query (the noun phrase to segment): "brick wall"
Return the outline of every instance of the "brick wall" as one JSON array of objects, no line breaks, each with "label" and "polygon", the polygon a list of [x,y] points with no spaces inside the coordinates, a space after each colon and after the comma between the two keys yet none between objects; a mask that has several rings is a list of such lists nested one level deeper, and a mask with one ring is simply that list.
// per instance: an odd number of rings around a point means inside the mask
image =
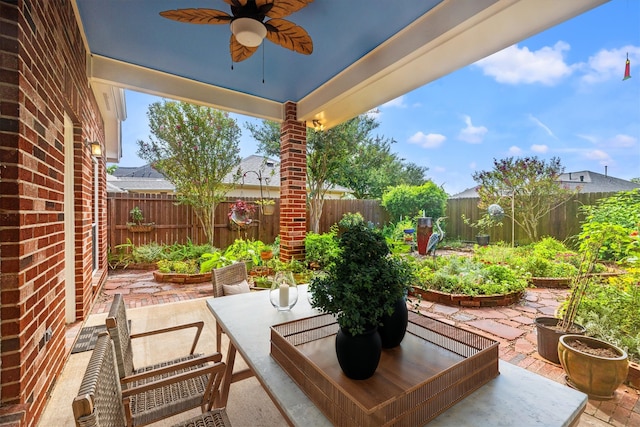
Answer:
[{"label": "brick wall", "polygon": [[285,119],[281,126],[281,163],[280,216],[280,252],[282,260],[299,259],[304,258],[304,239],[306,232],[306,123],[297,121],[297,104],[288,101],[285,105]]},{"label": "brick wall", "polygon": [[[72,266],[75,277],[75,314],[80,320],[88,314],[96,284],[106,276],[106,268],[93,275],[91,230],[92,216],[92,185],[93,163],[85,140],[97,140],[104,144],[102,120],[86,77],[85,49],[70,0],[43,1],[29,0],[0,0],[0,169],[0,292],[1,380],[0,401],[2,417],[19,414],[20,425],[35,425],[46,403],[47,394],[68,355],[65,347],[64,178],[64,114],[73,120],[74,205],[75,260]],[[105,225],[106,205],[105,181],[101,179],[100,204],[101,220]],[[106,243],[106,227],[102,226],[100,267],[105,265]],[[47,343],[43,338],[48,328],[54,333]],[[104,175],[104,159],[99,159],[100,175]]]}]

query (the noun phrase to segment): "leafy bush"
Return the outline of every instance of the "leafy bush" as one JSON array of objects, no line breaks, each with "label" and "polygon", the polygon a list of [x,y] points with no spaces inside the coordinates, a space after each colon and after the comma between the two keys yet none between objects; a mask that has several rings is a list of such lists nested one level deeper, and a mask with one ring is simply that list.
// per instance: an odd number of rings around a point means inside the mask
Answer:
[{"label": "leafy bush", "polygon": [[594,205],[583,205],[580,209],[585,216],[585,220],[582,225],[582,229],[578,236],[578,241],[582,251],[584,247],[592,236],[604,236],[604,243],[600,249],[600,259],[621,261],[629,258],[637,260],[640,256],[640,242],[637,237],[640,230],[640,189],[635,189],[630,191],[620,192],[612,196],[598,200]]},{"label": "leafy bush", "polygon": [[632,267],[623,275],[611,278],[605,283],[595,286],[590,286],[582,300],[578,310],[577,321],[587,328],[588,334],[612,343],[626,350],[633,361],[640,364],[640,316],[638,316],[638,308],[640,304],[640,267]]},{"label": "leafy bush", "polygon": [[189,239],[186,244],[174,244],[166,247],[164,251],[166,259],[179,261],[180,260],[198,259],[205,253],[209,253],[214,250],[213,246],[209,244],[197,245],[193,244],[191,240]]},{"label": "leafy bush", "polygon": [[157,264],[158,268],[161,273],[171,273],[192,274],[197,274],[200,270],[197,260],[191,260],[180,261],[162,260],[158,261]]},{"label": "leafy bush", "polygon": [[321,234],[313,232],[308,232],[305,238],[305,260],[310,264],[316,263],[322,270],[334,264],[336,260],[340,255],[340,251],[336,237],[337,233],[334,227],[330,232]]},{"label": "leafy bush", "polygon": [[133,261],[137,263],[153,263],[159,260],[164,259],[164,247],[154,242],[148,244],[132,248]]},{"label": "leafy bush", "polygon": [[422,210],[425,216],[435,218],[444,216],[445,212],[446,203],[448,196],[444,190],[431,181],[419,186],[402,185],[394,187],[385,192],[382,197],[382,204],[389,213],[393,221],[399,221],[401,217],[407,217],[412,218],[418,216]]}]

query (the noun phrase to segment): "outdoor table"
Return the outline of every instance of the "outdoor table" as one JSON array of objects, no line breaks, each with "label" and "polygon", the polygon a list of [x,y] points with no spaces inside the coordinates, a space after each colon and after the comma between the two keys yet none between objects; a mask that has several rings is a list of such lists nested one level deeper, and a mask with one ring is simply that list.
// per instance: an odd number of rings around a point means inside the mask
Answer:
[{"label": "outdoor table", "polygon": [[[276,406],[291,425],[302,426],[331,426],[331,423],[299,387],[270,355],[270,326],[315,315],[320,313],[311,307],[307,298],[306,285],[301,285],[298,301],[291,311],[278,311],[270,304],[268,292],[255,292],[208,299],[207,305],[230,341],[227,357],[227,372],[224,376],[219,404],[225,407],[228,397],[229,388],[232,382],[255,375]],[[499,361],[500,375],[451,407],[430,422],[428,426],[475,426],[482,425],[527,427],[532,426],[573,426],[578,424],[580,416],[586,407],[587,395],[507,362]],[[231,375],[237,350],[252,371]]]}]

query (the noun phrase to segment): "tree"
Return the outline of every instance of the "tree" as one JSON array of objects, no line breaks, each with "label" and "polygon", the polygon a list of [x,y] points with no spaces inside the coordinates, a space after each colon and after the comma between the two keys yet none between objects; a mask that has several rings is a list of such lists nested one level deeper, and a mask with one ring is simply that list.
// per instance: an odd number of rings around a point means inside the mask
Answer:
[{"label": "tree", "polygon": [[390,214],[392,221],[399,221],[401,217],[408,218],[419,216],[423,210],[426,217],[438,218],[444,215],[448,196],[444,190],[431,181],[429,181],[420,186],[401,185],[391,188],[382,195],[382,204]]},{"label": "tree", "polygon": [[[307,128],[307,179],[309,190],[308,198],[311,216],[311,229],[317,232],[325,194],[331,185],[340,185],[351,188],[357,198],[379,198],[387,187],[401,183],[421,184],[424,180],[424,175],[427,169],[410,163],[406,164],[394,154],[390,152],[390,144],[395,142],[378,136],[373,138],[370,133],[380,125],[369,115],[363,114],[325,131],[316,131],[311,128]],[[258,151],[268,156],[280,156],[280,124],[263,120],[261,127],[251,123],[246,124],[247,129],[258,142]]]},{"label": "tree", "polygon": [[[311,128],[307,128],[307,173],[308,199],[311,221],[311,230],[319,233],[319,223],[325,196],[331,185],[337,182],[341,167],[345,165],[345,160],[354,153],[359,143],[367,138],[374,122],[365,115],[361,115],[325,131],[316,131]],[[245,125],[254,138],[259,141],[259,152],[272,156],[279,156],[280,150],[280,125],[274,122],[264,121],[260,127],[250,123]]]},{"label": "tree", "polygon": [[403,184],[414,185],[420,185],[425,182],[425,174],[428,169],[411,163],[407,164],[396,154],[391,152],[391,145],[396,141],[378,136],[374,138],[368,138],[360,142],[355,148],[353,154],[345,159],[344,165],[340,168],[336,183],[352,190],[355,197],[359,199],[380,199],[387,188]]},{"label": "tree", "polygon": [[486,209],[492,204],[512,206],[513,210],[505,207],[505,216],[511,219],[524,230],[530,240],[535,243],[539,238],[537,230],[538,221],[552,210],[561,205],[578,193],[579,189],[573,190],[562,186],[558,180],[559,175],[564,171],[559,158],[553,157],[547,162],[534,157],[517,158],[511,157],[500,160],[494,159],[494,169],[489,171],[480,171],[473,174],[473,178],[479,185],[478,192],[480,199],[479,208]]},{"label": "tree", "polygon": [[236,122],[225,113],[211,108],[181,102],[165,101],[151,104],[148,111],[149,125],[152,134],[147,141],[138,140],[138,155],[149,162],[175,186],[179,202],[192,206],[197,217],[204,229],[209,243],[213,244],[216,205],[226,196],[232,185],[222,181],[240,163],[239,148],[240,129]]}]

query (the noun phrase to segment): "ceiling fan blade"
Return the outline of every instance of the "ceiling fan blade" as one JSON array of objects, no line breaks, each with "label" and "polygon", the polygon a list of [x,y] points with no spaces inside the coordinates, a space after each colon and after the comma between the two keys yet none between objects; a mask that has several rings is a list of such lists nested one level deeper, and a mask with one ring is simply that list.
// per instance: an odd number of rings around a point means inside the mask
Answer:
[{"label": "ceiling fan blade", "polygon": [[312,40],[306,31],[301,27],[289,21],[281,19],[271,19],[264,23],[267,29],[267,33],[266,37],[272,42],[281,46],[299,53],[308,55],[313,52],[313,44]]},{"label": "ceiling fan blade", "polygon": [[230,49],[231,57],[233,62],[239,62],[243,61],[248,58],[256,52],[259,46],[253,47],[247,47],[243,45],[238,42],[232,33],[230,40]]},{"label": "ceiling fan blade", "polygon": [[307,6],[310,3],[314,0],[256,0],[256,4],[259,9],[263,5],[273,3],[272,8],[265,14],[271,18],[282,18],[287,16]]},{"label": "ceiling fan blade", "polygon": [[166,18],[177,21],[194,24],[226,24],[230,22],[232,18],[230,15],[222,11],[213,9],[193,8],[189,8],[185,9],[169,10],[160,12],[160,15]]}]

